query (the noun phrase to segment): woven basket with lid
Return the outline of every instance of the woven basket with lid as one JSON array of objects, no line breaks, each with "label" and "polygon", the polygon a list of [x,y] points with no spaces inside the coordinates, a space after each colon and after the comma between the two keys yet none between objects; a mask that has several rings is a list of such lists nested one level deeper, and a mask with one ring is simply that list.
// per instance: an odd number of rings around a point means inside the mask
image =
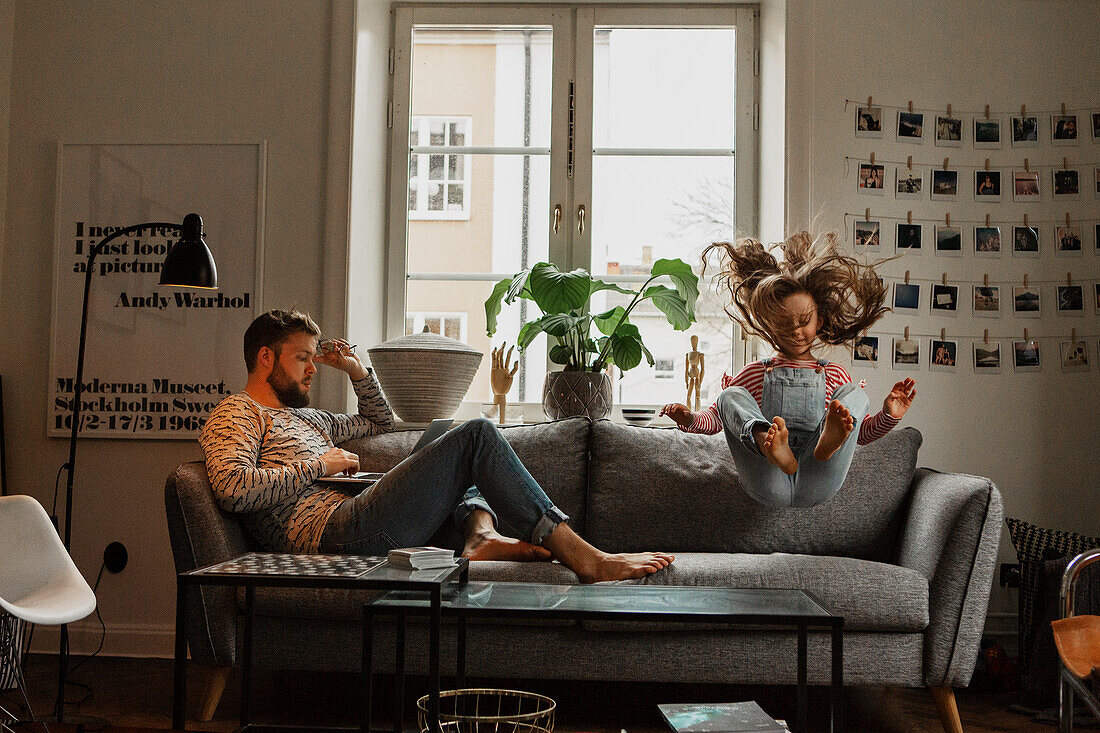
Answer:
[{"label": "woven basket with lid", "polygon": [[390,405],[399,418],[407,422],[425,422],[433,419],[453,417],[469,387],[482,359],[482,354],[461,341],[426,331],[393,339],[367,350],[380,384]]}]

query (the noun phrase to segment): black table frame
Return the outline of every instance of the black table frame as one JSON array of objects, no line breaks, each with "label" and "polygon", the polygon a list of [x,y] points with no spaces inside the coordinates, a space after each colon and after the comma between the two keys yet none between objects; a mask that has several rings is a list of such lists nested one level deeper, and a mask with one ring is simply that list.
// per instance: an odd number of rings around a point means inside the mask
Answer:
[{"label": "black table frame", "polygon": [[[241,660],[242,682],[239,731],[277,730],[281,731],[356,730],[369,733],[370,727],[369,675],[366,686],[368,699],[363,704],[358,728],[333,726],[326,728],[315,726],[261,725],[250,722],[254,590],[259,587],[284,588],[314,588],[383,591],[410,591],[426,593],[434,622],[432,628],[435,652],[434,665],[438,681],[438,663],[440,608],[443,588],[451,582],[465,583],[468,579],[469,561],[465,558],[456,558],[456,563],[450,572],[431,581],[372,577],[384,564],[356,578],[331,576],[248,574],[203,574],[221,562],[177,574],[177,593],[173,685],[173,729],[184,730],[186,705],[186,661],[187,597],[190,586],[199,585],[243,587],[245,591],[244,620]],[[362,671],[371,669],[372,639],[364,635],[362,643]],[[435,714],[438,715],[438,693],[435,698]]]},{"label": "black table frame", "polygon": [[[465,684],[467,621],[472,617],[503,619],[609,621],[628,623],[644,623],[648,622],[726,624],[731,628],[748,627],[793,628],[797,630],[797,652],[796,733],[808,733],[808,636],[810,627],[828,629],[831,639],[831,664],[829,706],[829,733],[837,733],[841,730],[843,677],[843,635],[844,617],[837,615],[815,595],[802,589],[768,589],[759,590],[798,590],[831,616],[815,616],[752,614],[737,615],[734,621],[728,614],[674,613],[652,613],[624,611],[587,611],[564,609],[499,609],[437,605],[433,599],[429,609],[430,626],[429,671],[429,722],[439,731],[440,633],[442,616],[451,616],[457,619],[456,646],[456,686],[461,689]],[[405,670],[404,665],[406,618],[422,610],[423,603],[407,598],[408,605],[375,605],[386,597],[381,596],[365,604],[363,610],[363,647],[371,646],[373,638],[373,616],[392,615],[397,617],[395,673],[396,697],[393,732],[402,733],[402,704]],[[369,721],[372,667],[364,666],[364,718]],[[370,655],[364,652],[364,665],[371,662]],[[614,586],[618,589],[631,586]],[[706,586],[690,586],[701,589]],[[714,588],[725,591],[729,588]]]}]

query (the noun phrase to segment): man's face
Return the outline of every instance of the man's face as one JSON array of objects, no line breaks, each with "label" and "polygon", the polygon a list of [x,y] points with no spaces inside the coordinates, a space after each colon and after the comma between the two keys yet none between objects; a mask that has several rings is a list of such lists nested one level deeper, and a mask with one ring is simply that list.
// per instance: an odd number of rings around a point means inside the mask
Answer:
[{"label": "man's face", "polygon": [[304,332],[298,332],[287,338],[275,347],[275,360],[272,371],[266,379],[280,401],[286,406],[294,408],[306,407],[309,403],[308,393],[311,385],[312,376],[317,371],[312,359],[316,353],[316,337]]}]

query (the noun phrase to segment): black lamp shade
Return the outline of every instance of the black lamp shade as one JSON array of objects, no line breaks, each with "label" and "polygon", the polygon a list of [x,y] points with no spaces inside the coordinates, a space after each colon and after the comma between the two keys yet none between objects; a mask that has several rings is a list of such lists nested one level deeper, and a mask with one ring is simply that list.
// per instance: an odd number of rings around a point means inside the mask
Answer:
[{"label": "black lamp shade", "polygon": [[162,265],[160,283],[167,286],[217,289],[217,271],[212,255],[203,238],[203,224],[200,216],[193,213],[185,216],[181,229],[181,236],[168,253]]}]

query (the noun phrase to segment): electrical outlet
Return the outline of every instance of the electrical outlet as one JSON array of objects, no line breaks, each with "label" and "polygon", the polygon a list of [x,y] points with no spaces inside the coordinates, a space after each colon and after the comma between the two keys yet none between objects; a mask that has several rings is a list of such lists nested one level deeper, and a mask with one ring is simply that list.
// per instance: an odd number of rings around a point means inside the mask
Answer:
[{"label": "electrical outlet", "polygon": [[103,560],[105,569],[112,573],[119,573],[125,568],[128,562],[128,552],[125,546],[119,542],[113,542],[108,544],[104,551]]}]

